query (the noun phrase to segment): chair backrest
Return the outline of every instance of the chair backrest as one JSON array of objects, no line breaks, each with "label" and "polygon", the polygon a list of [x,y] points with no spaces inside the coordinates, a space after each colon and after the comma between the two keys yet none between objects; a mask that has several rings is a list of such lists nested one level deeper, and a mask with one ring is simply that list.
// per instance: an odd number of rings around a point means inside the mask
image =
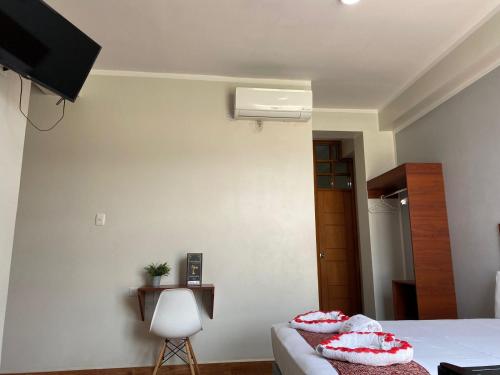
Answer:
[{"label": "chair backrest", "polygon": [[161,293],[153,315],[150,330],[153,333],[164,338],[183,338],[188,337],[198,332],[202,329],[201,319],[193,292],[189,289],[173,289],[169,290],[165,290]]}]

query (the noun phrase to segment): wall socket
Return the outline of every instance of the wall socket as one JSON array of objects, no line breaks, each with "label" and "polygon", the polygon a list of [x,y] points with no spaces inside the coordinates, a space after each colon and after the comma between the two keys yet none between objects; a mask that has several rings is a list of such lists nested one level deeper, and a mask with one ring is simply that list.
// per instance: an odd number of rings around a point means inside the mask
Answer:
[{"label": "wall socket", "polygon": [[135,287],[129,287],[128,290],[128,296],[131,297],[136,297],[137,295],[137,288]]}]

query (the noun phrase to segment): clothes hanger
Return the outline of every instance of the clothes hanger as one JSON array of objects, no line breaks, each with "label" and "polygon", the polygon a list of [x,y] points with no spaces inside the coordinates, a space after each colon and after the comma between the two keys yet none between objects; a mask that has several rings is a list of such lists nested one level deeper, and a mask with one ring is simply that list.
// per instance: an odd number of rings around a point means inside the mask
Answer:
[{"label": "clothes hanger", "polygon": [[397,211],[398,207],[393,205],[388,202],[382,196],[377,200],[378,201],[369,207],[369,212],[372,213],[394,213]]},{"label": "clothes hanger", "polygon": [[[397,212],[398,208],[397,204],[396,206],[395,206],[386,201],[387,198],[393,196],[397,195],[403,192],[407,191],[407,188],[403,188],[389,194],[383,195],[380,196],[379,200],[375,204],[370,207],[369,208],[369,212],[372,213],[393,213]],[[407,197],[405,203],[406,204],[407,202]]]}]

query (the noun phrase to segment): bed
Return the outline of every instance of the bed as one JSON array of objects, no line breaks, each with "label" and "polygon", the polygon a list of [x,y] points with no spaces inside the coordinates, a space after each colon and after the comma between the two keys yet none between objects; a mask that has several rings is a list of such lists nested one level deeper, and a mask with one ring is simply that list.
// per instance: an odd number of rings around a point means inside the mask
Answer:
[{"label": "bed", "polygon": [[[397,337],[410,342],[414,348],[414,360],[428,370],[431,375],[437,375],[437,368],[440,362],[447,362],[462,366],[483,366],[500,364],[500,319],[460,319],[452,320],[387,321],[381,323],[385,332],[394,333]],[[337,371],[311,348],[297,331],[289,327],[287,323],[273,325],[271,332],[274,357],[277,365],[283,375],[338,375]]]}]

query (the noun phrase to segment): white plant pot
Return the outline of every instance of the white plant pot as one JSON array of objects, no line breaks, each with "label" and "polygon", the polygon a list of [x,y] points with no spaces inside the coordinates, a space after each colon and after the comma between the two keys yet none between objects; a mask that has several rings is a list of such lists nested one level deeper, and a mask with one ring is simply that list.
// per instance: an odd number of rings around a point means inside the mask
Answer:
[{"label": "white plant pot", "polygon": [[154,287],[156,287],[160,286],[162,276],[153,276],[152,279],[152,286]]}]

